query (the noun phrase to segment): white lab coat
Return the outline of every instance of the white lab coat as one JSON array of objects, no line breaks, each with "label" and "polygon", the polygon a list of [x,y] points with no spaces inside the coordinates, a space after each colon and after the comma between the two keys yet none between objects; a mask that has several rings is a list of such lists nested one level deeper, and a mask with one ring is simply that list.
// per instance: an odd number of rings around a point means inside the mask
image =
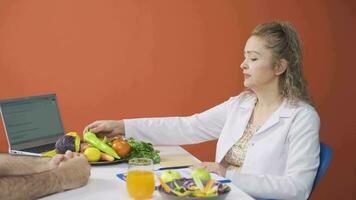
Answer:
[{"label": "white lab coat", "polygon": [[[319,164],[319,133],[320,121],[317,112],[308,104],[301,102],[294,106],[290,105],[286,100],[282,104],[269,118],[250,140],[245,160],[240,172],[228,171],[226,177],[231,179],[236,186],[252,196],[260,198],[281,199],[308,199]],[[251,116],[256,100],[256,96],[248,92],[243,92],[239,96],[233,97],[223,103],[204,112],[187,117],[176,117],[129,119],[124,120],[126,137],[131,137],[156,144],[165,144],[172,145],[197,143],[218,138],[215,161],[220,163],[227,152],[238,140],[242,135]]]}]

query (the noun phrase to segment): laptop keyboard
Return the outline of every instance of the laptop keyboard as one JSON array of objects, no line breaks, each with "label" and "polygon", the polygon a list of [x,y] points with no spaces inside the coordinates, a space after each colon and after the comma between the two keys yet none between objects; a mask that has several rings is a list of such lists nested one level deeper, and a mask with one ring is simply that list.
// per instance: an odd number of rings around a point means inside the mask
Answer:
[{"label": "laptop keyboard", "polygon": [[55,143],[51,143],[51,144],[44,145],[36,147],[25,149],[21,151],[24,151],[26,152],[41,153],[45,152],[55,149]]}]

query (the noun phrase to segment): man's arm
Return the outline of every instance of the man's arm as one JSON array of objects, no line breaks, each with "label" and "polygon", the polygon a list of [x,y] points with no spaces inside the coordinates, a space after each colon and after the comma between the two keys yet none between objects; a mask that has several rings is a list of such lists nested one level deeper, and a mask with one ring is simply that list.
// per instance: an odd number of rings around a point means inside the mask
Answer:
[{"label": "man's arm", "polygon": [[4,154],[0,154],[0,177],[4,176],[21,175],[26,175],[36,173],[40,173],[46,171],[48,171],[57,167],[50,162],[51,158],[45,157],[44,157],[23,156]]},{"label": "man's arm", "polygon": [[[52,160],[47,159],[47,163],[43,163],[43,164],[56,167],[52,169],[38,173],[23,175],[9,175],[0,177],[0,199],[35,199],[50,194],[84,186],[88,181],[90,174],[90,165],[84,155],[80,155],[76,153],[67,152],[65,156],[62,155],[51,159]],[[38,164],[37,160],[42,158],[33,157],[30,161],[34,161]],[[19,163],[16,159],[21,159],[24,157],[16,157],[14,162]]]},{"label": "man's arm", "polygon": [[47,171],[40,173],[35,174],[20,176],[12,176],[0,177],[0,199],[16,200],[19,199],[36,199],[42,196],[58,192],[63,191],[60,183],[58,178],[57,178],[56,174],[51,171]]}]

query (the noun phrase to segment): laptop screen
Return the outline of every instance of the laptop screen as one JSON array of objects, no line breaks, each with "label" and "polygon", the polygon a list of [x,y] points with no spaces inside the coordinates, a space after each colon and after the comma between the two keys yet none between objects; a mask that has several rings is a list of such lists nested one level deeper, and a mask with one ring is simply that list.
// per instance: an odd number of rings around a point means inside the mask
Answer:
[{"label": "laptop screen", "polygon": [[51,142],[56,141],[58,137],[64,134],[63,127],[55,95],[51,93],[51,95],[38,96],[21,98],[8,100],[0,101],[1,112],[5,129],[10,147],[15,147],[14,146],[26,148],[38,145],[47,144]]}]

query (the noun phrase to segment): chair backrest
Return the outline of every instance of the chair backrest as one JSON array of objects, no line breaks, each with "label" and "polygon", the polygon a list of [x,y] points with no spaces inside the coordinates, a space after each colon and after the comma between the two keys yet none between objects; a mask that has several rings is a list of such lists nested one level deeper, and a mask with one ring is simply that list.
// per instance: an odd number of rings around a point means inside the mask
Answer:
[{"label": "chair backrest", "polygon": [[330,146],[323,143],[320,143],[320,162],[316,177],[315,178],[314,182],[313,189],[317,186],[320,181],[321,178],[325,173],[329,165],[330,161],[332,157],[332,149]]}]

